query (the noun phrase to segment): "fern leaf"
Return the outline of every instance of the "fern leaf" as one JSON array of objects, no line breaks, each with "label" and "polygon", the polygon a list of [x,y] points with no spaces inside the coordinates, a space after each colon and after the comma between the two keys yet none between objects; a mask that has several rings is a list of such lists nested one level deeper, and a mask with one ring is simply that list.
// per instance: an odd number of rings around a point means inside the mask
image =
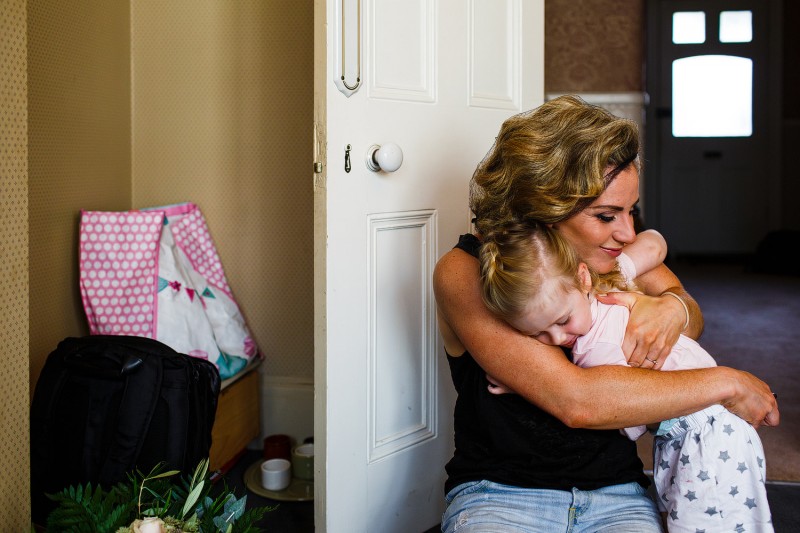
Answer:
[{"label": "fern leaf", "polygon": [[130,522],[133,517],[133,510],[131,498],[126,496],[127,492],[118,487],[114,487],[108,493],[99,486],[93,488],[90,482],[85,485],[72,486],[55,495],[48,495],[60,505],[47,517],[48,531],[83,533],[99,533],[114,532],[117,528]]},{"label": "fern leaf", "polygon": [[128,501],[128,504],[117,505],[107,512],[105,521],[104,519],[101,524],[103,531],[113,532],[120,528],[127,526],[133,521],[133,503]]}]

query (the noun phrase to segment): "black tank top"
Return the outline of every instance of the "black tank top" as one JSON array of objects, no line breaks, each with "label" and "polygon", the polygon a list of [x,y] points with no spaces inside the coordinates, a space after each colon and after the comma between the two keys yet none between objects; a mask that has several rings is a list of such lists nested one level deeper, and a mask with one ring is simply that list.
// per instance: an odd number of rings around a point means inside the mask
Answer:
[{"label": "black tank top", "polygon": [[[508,485],[530,488],[594,490],[601,487],[635,481],[646,487],[650,484],[637,453],[636,445],[617,430],[591,430],[570,428],[516,394],[495,395],[488,392],[488,382],[483,371],[468,352],[458,357],[447,355],[452,377],[458,396],[454,413],[455,447],[454,457],[445,465],[448,476],[445,493],[463,482],[486,480]],[[481,243],[474,235],[462,235],[456,247],[476,257]]]}]

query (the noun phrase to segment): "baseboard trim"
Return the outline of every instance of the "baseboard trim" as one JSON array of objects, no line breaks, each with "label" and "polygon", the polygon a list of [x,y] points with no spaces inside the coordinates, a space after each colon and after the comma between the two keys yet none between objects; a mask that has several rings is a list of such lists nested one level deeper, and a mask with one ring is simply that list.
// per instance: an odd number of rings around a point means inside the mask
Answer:
[{"label": "baseboard trim", "polygon": [[266,436],[276,434],[285,434],[290,436],[295,443],[302,443],[307,437],[313,437],[314,425],[313,415],[314,411],[314,383],[301,378],[262,376],[261,385],[260,405],[261,421],[260,419],[261,434],[259,438],[251,443],[248,447],[252,449],[261,449],[263,445],[263,440]]},{"label": "baseboard trim", "polygon": [[[765,484],[770,485],[783,486],[796,487],[800,487],[800,482],[796,481],[792,481],[770,480],[769,479],[765,481]],[[652,469],[645,469],[644,474],[653,479],[654,473]]]},{"label": "baseboard trim", "polygon": [[794,481],[775,481],[767,480],[764,482],[768,485],[786,486],[795,487],[800,487],[800,482]]}]

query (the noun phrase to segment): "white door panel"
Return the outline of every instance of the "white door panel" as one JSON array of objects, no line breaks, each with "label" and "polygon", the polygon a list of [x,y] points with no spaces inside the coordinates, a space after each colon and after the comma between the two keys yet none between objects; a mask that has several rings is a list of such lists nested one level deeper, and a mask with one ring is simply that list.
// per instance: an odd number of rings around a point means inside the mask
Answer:
[{"label": "white door panel", "polygon": [[368,447],[369,462],[373,463],[408,447],[436,437],[436,374],[435,325],[430,287],[430,281],[436,257],[436,211],[389,213],[368,216],[368,319],[367,328],[369,337],[367,358],[369,440]]},{"label": "white door panel", "polygon": [[[316,88],[319,138],[326,140],[325,174],[317,192],[317,224],[325,225],[316,242],[318,319],[325,325],[317,328],[315,433],[325,435],[317,439],[316,530],[335,532],[421,532],[439,523],[443,509],[444,466],[452,454],[452,413],[455,395],[436,326],[431,277],[437,259],[454,245],[459,234],[469,231],[468,184],[475,167],[489,149],[504,118],[543,102],[543,1],[519,0],[362,0],[361,87],[348,97],[341,93],[333,81],[336,66],[334,17],[340,0],[316,5],[328,19],[327,74]],[[368,171],[364,161],[370,145],[396,142],[403,150],[403,165],[394,173]],[[350,172],[345,171],[345,146],[350,145]]]},{"label": "white door panel", "polygon": [[370,45],[366,50],[366,59],[369,84],[368,91],[371,98],[395,99],[401,101],[433,102],[435,98],[435,77],[436,47],[435,32],[437,20],[437,3],[433,0],[408,0],[401,2],[378,1],[366,2],[368,22],[366,29]]}]

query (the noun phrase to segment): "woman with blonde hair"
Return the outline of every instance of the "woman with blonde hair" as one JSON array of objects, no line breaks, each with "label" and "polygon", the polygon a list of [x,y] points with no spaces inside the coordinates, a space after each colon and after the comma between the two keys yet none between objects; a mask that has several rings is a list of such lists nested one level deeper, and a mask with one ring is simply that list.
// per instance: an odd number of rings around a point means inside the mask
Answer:
[{"label": "woman with blonde hair", "polygon": [[[585,263],[601,275],[613,271],[625,246],[635,240],[634,221],[638,199],[638,133],[635,125],[574,97],[562,97],[504,122],[494,145],[472,178],[470,205],[475,215],[476,234],[463,235],[454,249],[440,258],[434,273],[438,320],[458,398],[455,411],[455,453],[447,465],[446,499],[448,504],[442,523],[443,532],[562,531],[661,532],[659,514],[646,493],[647,480],[633,443],[617,429],[676,418],[719,403],[755,426],[779,423],[777,404],[767,385],[748,373],[724,367],[656,373],[681,334],[697,339],[704,327],[699,307],[663,263],[634,279],[643,294],[611,293],[602,301],[626,305],[631,311],[623,347],[629,366],[577,367],[565,352],[519,332],[490,311],[483,303],[478,258],[482,238],[519,224],[545,224],[567,240]],[[487,373],[516,395],[494,395],[488,389]]]}]

